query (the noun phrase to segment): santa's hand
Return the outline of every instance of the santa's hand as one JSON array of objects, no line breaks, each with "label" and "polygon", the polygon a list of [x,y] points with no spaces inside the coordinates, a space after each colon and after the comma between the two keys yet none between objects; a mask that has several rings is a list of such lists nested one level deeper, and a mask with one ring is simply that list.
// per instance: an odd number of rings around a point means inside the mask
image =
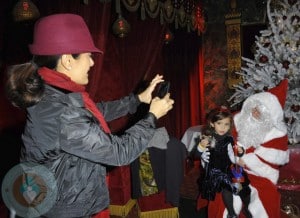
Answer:
[{"label": "santa's hand", "polygon": [[210,154],[209,149],[208,148],[204,148],[206,149],[202,152],[201,157],[201,158],[203,161],[208,163],[209,162]]}]

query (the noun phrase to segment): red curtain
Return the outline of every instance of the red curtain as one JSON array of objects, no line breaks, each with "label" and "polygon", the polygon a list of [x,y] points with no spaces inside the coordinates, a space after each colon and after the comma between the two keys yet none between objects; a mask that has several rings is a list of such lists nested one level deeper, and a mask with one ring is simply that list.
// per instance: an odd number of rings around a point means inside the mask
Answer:
[{"label": "red curtain", "polygon": [[175,34],[174,40],[169,44],[164,46],[163,52],[164,62],[164,70],[167,74],[167,76],[171,82],[171,94],[175,101],[174,109],[171,111],[170,115],[166,117],[166,125],[169,131],[180,139],[188,127],[201,124],[201,110],[202,104],[201,102],[203,98],[202,94],[200,93],[201,87],[204,81],[200,78],[202,74],[203,76],[202,63],[198,60],[202,60],[201,50],[202,38],[194,32],[187,33],[185,29],[181,29],[179,30],[173,30]]}]

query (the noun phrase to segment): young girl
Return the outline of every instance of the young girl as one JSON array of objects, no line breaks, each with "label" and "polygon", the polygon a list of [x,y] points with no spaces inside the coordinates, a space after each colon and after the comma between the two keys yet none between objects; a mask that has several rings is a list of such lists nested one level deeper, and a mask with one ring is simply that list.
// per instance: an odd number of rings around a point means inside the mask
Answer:
[{"label": "young girl", "polygon": [[249,181],[246,174],[243,172],[241,167],[234,164],[232,164],[237,162],[237,156],[242,156],[244,152],[243,148],[241,147],[234,146],[233,138],[230,134],[232,125],[232,115],[226,107],[223,106],[212,110],[207,117],[207,123],[202,132],[203,136],[197,147],[198,154],[197,155],[201,157],[201,164],[204,169],[204,178],[200,178],[200,191],[201,197],[210,201],[215,199],[216,192],[220,192],[222,194],[222,198],[228,212],[227,217],[237,217],[236,213],[233,206],[233,194],[236,194],[240,196],[244,204],[244,214],[248,217],[252,217],[247,208],[249,203],[250,195]]}]

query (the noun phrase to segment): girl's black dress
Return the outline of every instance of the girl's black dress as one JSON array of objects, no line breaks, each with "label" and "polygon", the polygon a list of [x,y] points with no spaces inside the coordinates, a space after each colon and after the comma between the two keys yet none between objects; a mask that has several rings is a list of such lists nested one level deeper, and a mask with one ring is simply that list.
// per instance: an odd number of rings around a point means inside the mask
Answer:
[{"label": "girl's black dress", "polygon": [[221,136],[216,134],[213,134],[216,143],[215,143],[214,147],[210,148],[210,158],[208,163],[205,163],[203,175],[200,179],[200,189],[201,197],[208,200],[215,200],[215,194],[222,191],[224,188],[233,191],[232,181],[231,176],[232,178],[230,167],[232,164],[230,159],[228,155],[228,146],[230,143],[233,147],[233,139],[230,135],[225,135]]},{"label": "girl's black dress", "polygon": [[[198,181],[201,197],[208,200],[215,200],[215,194],[221,192],[224,188],[235,194],[242,195],[248,195],[250,191],[248,187],[249,183],[248,177],[243,170],[242,175],[244,177],[244,181],[241,186],[243,187],[242,192],[239,192],[232,182],[233,175],[231,170],[232,164],[228,154],[228,147],[229,143],[233,147],[234,143],[233,137],[229,135],[225,135],[221,136],[213,132],[213,136],[215,140],[215,144],[214,147],[209,148],[210,154],[210,158],[208,163],[205,163],[204,170]],[[200,151],[199,153],[200,157],[201,155]]]}]

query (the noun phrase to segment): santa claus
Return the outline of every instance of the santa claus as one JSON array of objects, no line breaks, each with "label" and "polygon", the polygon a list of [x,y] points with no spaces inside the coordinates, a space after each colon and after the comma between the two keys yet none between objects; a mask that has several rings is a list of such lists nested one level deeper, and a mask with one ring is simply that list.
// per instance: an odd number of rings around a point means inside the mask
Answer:
[{"label": "santa claus", "polygon": [[[247,98],[243,104],[241,111],[234,116],[234,121],[237,144],[241,146],[245,149],[245,153],[238,161],[247,173],[250,181],[251,195],[250,203],[248,208],[254,218],[280,218],[280,194],[277,190],[276,186],[279,176],[279,167],[289,162],[289,153],[288,146],[287,129],[283,119],[283,108],[285,101],[288,82],[284,79],[278,86],[266,92],[258,93]],[[227,217],[227,212],[218,196],[215,201],[209,202],[208,209],[208,217],[211,218]],[[234,196],[234,205],[236,214],[240,214],[243,207],[241,200],[238,196]]]}]

